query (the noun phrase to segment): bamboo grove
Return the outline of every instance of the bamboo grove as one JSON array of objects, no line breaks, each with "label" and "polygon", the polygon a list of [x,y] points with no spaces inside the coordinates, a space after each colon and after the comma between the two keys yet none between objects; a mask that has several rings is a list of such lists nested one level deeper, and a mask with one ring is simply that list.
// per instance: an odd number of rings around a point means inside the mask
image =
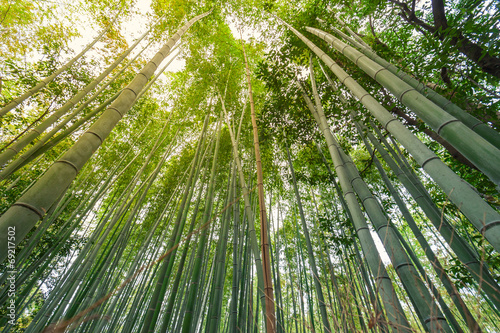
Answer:
[{"label": "bamboo grove", "polygon": [[[141,2],[92,2],[33,5],[24,1],[2,7],[2,41],[0,187],[2,191],[0,225],[0,332],[430,332],[500,332],[500,201],[499,66],[498,4],[459,0],[433,3],[352,1],[236,1],[208,2],[155,0],[148,4],[148,14],[140,13]],[[97,22],[92,37],[75,53],[67,45],[79,33],[60,16],[57,6],[73,7],[69,22],[79,15]],[[127,30],[140,16],[143,23],[131,42]],[[482,24],[482,29],[464,18],[465,13]],[[34,40],[26,44],[23,33]]]}]

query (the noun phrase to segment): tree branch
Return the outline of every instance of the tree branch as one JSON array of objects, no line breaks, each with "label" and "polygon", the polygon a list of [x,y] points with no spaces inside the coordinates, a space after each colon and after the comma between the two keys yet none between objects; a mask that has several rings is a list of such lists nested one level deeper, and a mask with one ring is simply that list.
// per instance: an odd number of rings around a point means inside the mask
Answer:
[{"label": "tree branch", "polygon": [[451,37],[449,44],[456,47],[462,53],[479,66],[484,71],[500,79],[500,58],[489,55],[486,50],[479,45],[465,37],[459,28],[450,36],[451,29],[449,28],[445,13],[445,9],[443,0],[432,0],[432,7],[434,19],[434,26],[427,23],[416,17],[415,13],[409,8],[407,4],[396,0],[388,0],[398,6],[401,10],[400,16],[408,23],[415,26],[421,33],[426,34],[420,28],[430,33],[443,42],[447,37]]}]

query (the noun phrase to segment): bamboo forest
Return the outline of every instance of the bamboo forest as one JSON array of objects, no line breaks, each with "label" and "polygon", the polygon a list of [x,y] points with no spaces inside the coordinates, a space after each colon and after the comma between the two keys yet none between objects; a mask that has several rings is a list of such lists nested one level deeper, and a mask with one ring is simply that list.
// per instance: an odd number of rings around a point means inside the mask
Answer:
[{"label": "bamboo forest", "polygon": [[265,333],[396,332],[500,332],[500,2],[492,0],[185,0],[0,0],[0,332],[58,333],[67,332],[182,332]]}]

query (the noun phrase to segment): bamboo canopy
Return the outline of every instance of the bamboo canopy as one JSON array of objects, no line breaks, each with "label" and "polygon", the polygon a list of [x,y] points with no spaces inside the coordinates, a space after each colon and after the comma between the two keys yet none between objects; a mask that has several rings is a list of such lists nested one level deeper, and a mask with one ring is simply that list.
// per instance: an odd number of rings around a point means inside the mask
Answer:
[{"label": "bamboo canopy", "polygon": [[[500,50],[496,30],[498,10],[488,2],[434,1],[428,4],[399,2],[283,1],[127,1],[111,6],[106,2],[30,3],[23,0],[0,6],[2,28],[0,104],[0,332],[142,332],[268,332],[284,333],[323,332],[495,332],[500,330],[500,141],[498,115]],[[80,33],[84,46],[70,49]]]}]

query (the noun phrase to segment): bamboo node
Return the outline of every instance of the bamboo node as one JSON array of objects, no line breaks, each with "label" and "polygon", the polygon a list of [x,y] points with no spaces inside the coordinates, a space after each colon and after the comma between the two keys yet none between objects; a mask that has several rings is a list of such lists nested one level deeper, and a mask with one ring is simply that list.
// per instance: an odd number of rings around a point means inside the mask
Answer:
[{"label": "bamboo node", "polygon": [[78,174],[79,170],[75,164],[67,160],[61,159],[60,159],[53,164],[60,162],[58,163],[64,163],[70,165]]},{"label": "bamboo node", "polygon": [[384,279],[391,280],[389,277],[385,276],[379,276],[374,278],[376,279],[374,280]]},{"label": "bamboo node", "polygon": [[430,317],[424,320],[425,325],[426,324],[430,322],[430,321],[434,321],[441,320],[445,321],[447,320],[443,317],[441,316],[437,316],[435,317]]},{"label": "bamboo node", "polygon": [[95,132],[89,130],[85,132],[91,134],[92,134],[96,136],[100,141],[101,145],[102,144],[104,140],[103,139],[100,135]]},{"label": "bamboo node", "polygon": [[378,233],[379,231],[380,233],[380,229],[382,229],[384,227],[390,227],[390,225],[388,224],[384,224],[380,226],[376,229]]},{"label": "bamboo node", "polygon": [[108,110],[112,110],[117,112],[120,116],[121,119],[123,117],[123,115],[117,108],[113,107],[110,106],[108,109]]},{"label": "bamboo node", "polygon": [[483,236],[484,234],[488,229],[492,227],[500,224],[500,220],[498,221],[494,221],[489,223],[485,225],[480,229],[480,232]]},{"label": "bamboo node", "polygon": [[46,212],[45,211],[42,207],[41,210],[27,203],[21,202],[17,202],[12,205],[13,206],[19,206],[24,207],[32,211],[37,214],[42,219]]},{"label": "bamboo node", "polygon": [[447,125],[454,122],[459,122],[459,120],[455,118],[452,119],[447,121],[440,125],[436,132],[440,135],[440,131]]},{"label": "bamboo node", "polygon": [[477,123],[469,127],[473,130],[475,130],[473,129],[480,125],[485,124],[483,122],[479,121]]},{"label": "bamboo node", "polygon": [[423,169],[425,165],[429,162],[433,160],[438,159],[439,161],[439,157],[438,157],[434,155],[434,156],[431,157],[424,161],[421,165],[421,166]]},{"label": "bamboo node", "polygon": [[374,79],[377,80],[377,76],[381,71],[386,70],[388,69],[384,67],[380,68],[374,75]]},{"label": "bamboo node", "polygon": [[396,266],[395,269],[396,271],[401,268],[405,266],[413,266],[413,264],[409,262],[406,262],[402,263]]}]

